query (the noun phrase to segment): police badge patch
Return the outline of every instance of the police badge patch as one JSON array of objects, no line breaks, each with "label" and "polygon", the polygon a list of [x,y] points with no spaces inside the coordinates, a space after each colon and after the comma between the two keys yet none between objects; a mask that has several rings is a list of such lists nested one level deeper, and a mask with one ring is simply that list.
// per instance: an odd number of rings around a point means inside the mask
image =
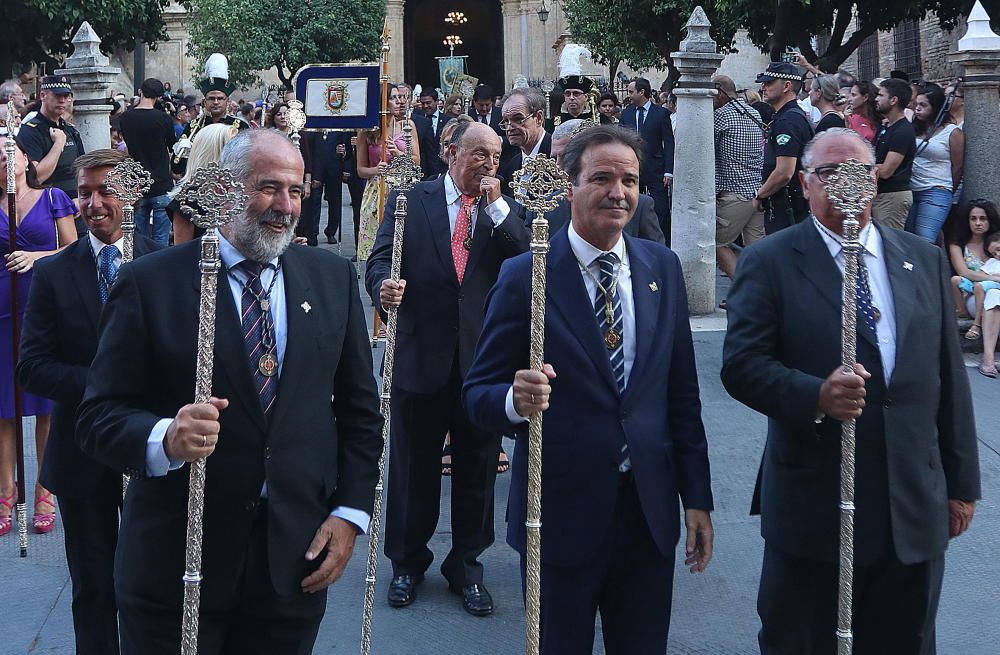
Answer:
[{"label": "police badge patch", "polygon": [[787,145],[791,141],[791,136],[787,134],[780,134],[776,136],[776,143],[781,146]]},{"label": "police badge patch", "polygon": [[349,98],[348,85],[342,82],[336,81],[327,85],[326,90],[326,106],[332,115],[338,115],[346,108]]}]

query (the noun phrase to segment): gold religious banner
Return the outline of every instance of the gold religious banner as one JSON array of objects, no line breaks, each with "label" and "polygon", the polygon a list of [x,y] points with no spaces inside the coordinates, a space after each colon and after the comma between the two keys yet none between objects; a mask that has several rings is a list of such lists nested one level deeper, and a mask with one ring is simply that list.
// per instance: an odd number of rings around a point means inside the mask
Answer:
[{"label": "gold religious banner", "polygon": [[[517,201],[530,211],[534,211],[536,216],[532,223],[532,235],[530,246],[532,254],[530,320],[530,341],[529,364],[531,369],[541,371],[544,359],[544,339],[547,253],[549,249],[549,229],[545,213],[554,210],[568,193],[570,183],[567,173],[557,166],[555,160],[539,153],[514,174],[512,183]],[[525,649],[526,655],[538,655],[540,631],[541,515],[542,419],[540,412],[529,417],[527,512],[526,523],[527,536],[526,589],[526,634]]]}]

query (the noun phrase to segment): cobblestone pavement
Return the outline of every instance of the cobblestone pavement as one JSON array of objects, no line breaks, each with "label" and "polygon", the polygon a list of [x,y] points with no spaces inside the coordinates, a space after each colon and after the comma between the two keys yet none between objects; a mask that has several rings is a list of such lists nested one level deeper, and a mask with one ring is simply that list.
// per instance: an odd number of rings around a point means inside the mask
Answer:
[{"label": "cobblestone pavement", "polygon": [[[765,419],[730,399],[719,381],[724,323],[715,318],[697,320],[695,338],[704,419],[710,444],[717,511],[713,514],[717,534],[715,557],[706,574],[692,576],[679,568],[676,579],[669,655],[740,655],[756,653],[755,594],[762,552],[758,520],[747,515],[752,487],[765,433]],[[498,476],[497,544],[485,553],[486,583],[496,601],[496,612],[486,619],[467,616],[433,566],[414,606],[401,610],[392,610],[383,602],[390,569],[386,560],[381,560],[374,623],[373,652],[377,655],[514,655],[523,652],[523,615],[517,557],[503,542],[503,513],[510,475]],[[985,501],[980,503],[970,532],[951,544],[937,629],[941,655],[996,655],[1000,641],[1000,562],[995,553],[1000,534],[1000,513],[996,501],[1000,486],[1000,384],[968,369],[976,406]],[[15,533],[0,538],[0,655],[74,653],[70,603],[71,591],[63,554],[61,521],[50,535],[31,535],[29,557],[18,559]],[[329,605],[315,653],[357,653],[359,646],[367,538],[358,539],[354,557],[343,578],[329,590]],[[449,484],[445,482],[441,521],[431,547],[442,558],[449,546]],[[27,421],[26,446],[29,470],[35,466],[32,422]],[[350,231],[350,216],[348,207],[343,225]],[[599,638],[594,653],[604,654]]]}]

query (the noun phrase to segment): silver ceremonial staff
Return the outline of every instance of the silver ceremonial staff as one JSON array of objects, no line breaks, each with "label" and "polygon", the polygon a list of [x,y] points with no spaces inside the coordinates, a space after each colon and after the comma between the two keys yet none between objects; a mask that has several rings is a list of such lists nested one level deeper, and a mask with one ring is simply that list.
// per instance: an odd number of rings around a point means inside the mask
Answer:
[{"label": "silver ceremonial staff", "polygon": [[[859,235],[860,228],[859,219],[876,194],[876,183],[868,166],[853,158],[838,165],[835,172],[831,173],[826,184],[826,191],[832,205],[843,214],[842,246],[844,253],[844,269],[842,293],[842,363],[845,372],[853,374],[857,358],[856,348],[857,328],[857,296],[859,268],[859,257],[863,256]],[[854,545],[856,420],[852,418],[842,422],[840,496],[840,530],[837,639],[838,643],[838,655],[851,655],[853,649],[852,610],[854,574]]]},{"label": "silver ceremonial staff", "polygon": [[[105,178],[105,185],[123,205],[123,216],[121,226],[123,237],[123,244],[122,263],[130,263],[134,257],[135,213],[135,204],[147,193],[153,182],[151,175],[136,159],[128,158],[119,163],[108,172]],[[128,474],[123,474],[122,479],[123,484],[122,491],[124,498],[129,482]]]},{"label": "silver ceremonial staff", "polygon": [[[384,465],[389,451],[391,391],[396,341],[398,311],[396,307],[388,307],[387,316],[383,380],[380,401],[380,409],[384,418],[382,436],[384,444],[379,463],[379,477],[375,492],[375,501],[370,525],[365,597],[364,602],[361,647],[361,655],[369,655],[371,648],[372,624],[382,512],[382,495],[384,483]],[[408,119],[404,125],[406,152],[393,158],[386,170],[385,179],[389,186],[398,192],[394,212],[394,224],[390,274],[390,279],[399,282],[407,207],[406,192],[422,179],[422,170],[413,160],[412,128]],[[412,110],[412,99],[407,111],[407,120]],[[413,96],[419,93],[419,84]]]},{"label": "silver ceremonial staff", "polygon": [[307,117],[304,111],[304,105],[300,100],[294,99],[287,103],[286,120],[289,126],[290,138],[292,142],[298,150],[301,150],[300,142],[301,138],[300,131],[305,128]]},{"label": "silver ceremonial staff", "polygon": [[[201,275],[196,370],[195,403],[207,403],[211,396],[212,388],[218,274],[221,269],[218,228],[243,212],[248,202],[243,183],[235,179],[230,171],[213,163],[198,169],[177,195],[182,210],[192,216],[194,224],[207,230],[201,240],[201,258],[199,264]],[[190,465],[187,535],[186,541],[181,653],[185,655],[197,655],[198,642],[204,499],[206,468],[206,458],[200,458]]]},{"label": "silver ceremonial staff", "polygon": [[[18,497],[14,512],[14,517],[18,524],[19,555],[23,558],[27,556],[28,543],[23,428],[22,397],[16,374],[19,347],[18,276],[17,271],[9,271],[11,297],[12,379],[14,414],[16,486]],[[7,103],[7,116],[5,120],[6,191],[8,204],[8,255],[17,250],[16,232],[18,219],[16,199],[17,195],[15,159],[16,151],[15,137],[20,128],[20,118],[12,99]]]},{"label": "silver ceremonial staff", "polygon": [[[537,212],[532,224],[530,247],[532,253],[529,367],[540,372],[544,361],[544,339],[547,255],[549,248],[549,227],[544,213],[555,209],[568,192],[569,180],[567,174],[556,165],[555,160],[539,153],[514,174],[512,182],[516,198],[527,210]],[[527,514],[526,519],[527,541],[526,586],[526,634],[525,655],[538,655],[540,631],[540,586],[542,423],[542,413],[535,413],[529,419]]]}]

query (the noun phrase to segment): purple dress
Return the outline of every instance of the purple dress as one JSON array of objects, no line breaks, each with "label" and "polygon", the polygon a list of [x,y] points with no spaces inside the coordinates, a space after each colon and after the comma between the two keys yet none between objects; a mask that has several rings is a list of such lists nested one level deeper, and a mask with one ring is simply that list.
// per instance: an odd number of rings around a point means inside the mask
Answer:
[{"label": "purple dress", "polygon": [[[27,251],[51,251],[57,247],[55,219],[76,214],[76,208],[69,196],[59,189],[45,189],[39,199],[16,228],[16,249]],[[10,276],[4,264],[0,269],[0,418],[14,418],[13,395],[13,368],[11,326],[11,293]],[[51,414],[52,401],[22,391],[22,407],[24,416],[43,416]],[[29,292],[32,272],[18,275],[18,326],[23,325],[23,316]],[[0,208],[0,248],[3,254],[9,253],[9,220],[4,208]]]}]

